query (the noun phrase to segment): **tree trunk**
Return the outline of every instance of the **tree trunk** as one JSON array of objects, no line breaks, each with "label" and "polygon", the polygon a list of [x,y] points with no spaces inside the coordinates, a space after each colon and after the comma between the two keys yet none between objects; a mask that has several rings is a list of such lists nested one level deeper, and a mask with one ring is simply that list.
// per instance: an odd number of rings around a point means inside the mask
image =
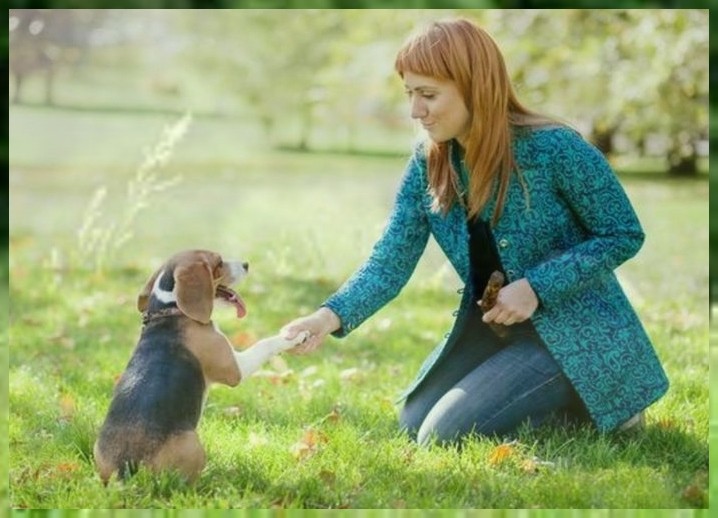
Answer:
[{"label": "tree trunk", "polygon": [[599,127],[599,125],[594,124],[592,128],[591,140],[594,144],[603,154],[607,156],[613,153],[614,149],[613,142],[613,138],[616,131],[616,126],[603,127]]},{"label": "tree trunk", "polygon": [[21,104],[21,94],[23,81],[24,77],[21,73],[16,72],[13,73],[14,81],[14,91],[12,99],[12,104]]},{"label": "tree trunk", "polygon": [[298,148],[301,151],[309,151],[309,140],[312,128],[312,104],[310,103],[305,105],[301,115],[302,119],[301,118],[300,138]]},{"label": "tree trunk", "polygon": [[697,154],[694,146],[691,145],[692,153],[688,155],[682,155],[679,151],[674,149],[669,152],[668,156],[669,168],[668,173],[670,176],[683,177],[691,177],[696,176],[698,172],[697,163]]}]

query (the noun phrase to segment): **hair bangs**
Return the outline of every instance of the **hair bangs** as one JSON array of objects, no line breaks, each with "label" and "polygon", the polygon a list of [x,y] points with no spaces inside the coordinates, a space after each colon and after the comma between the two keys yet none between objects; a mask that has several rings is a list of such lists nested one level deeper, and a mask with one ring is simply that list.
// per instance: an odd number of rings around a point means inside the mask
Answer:
[{"label": "hair bangs", "polygon": [[402,77],[406,71],[420,75],[433,77],[439,79],[453,79],[449,65],[446,60],[448,48],[446,38],[438,27],[434,26],[429,29],[415,35],[407,40],[397,53],[394,66],[396,72]]}]

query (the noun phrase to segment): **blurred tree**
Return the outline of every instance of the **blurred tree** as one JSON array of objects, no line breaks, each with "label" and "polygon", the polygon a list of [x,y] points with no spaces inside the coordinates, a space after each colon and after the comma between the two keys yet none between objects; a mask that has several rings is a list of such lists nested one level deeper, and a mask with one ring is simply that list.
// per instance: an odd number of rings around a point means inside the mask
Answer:
[{"label": "blurred tree", "polygon": [[[188,108],[201,95],[204,108],[210,98],[215,112],[242,116],[261,125],[270,144],[290,143],[291,148],[310,149],[317,128],[331,134],[333,147],[343,142],[347,151],[357,148],[358,135],[380,125],[389,129],[406,128],[408,113],[400,82],[393,70],[394,54],[405,37],[424,21],[460,14],[474,19],[495,37],[504,54],[521,99],[534,109],[569,120],[587,133],[607,153],[624,151],[664,153],[668,169],[675,173],[694,174],[699,145],[708,137],[708,10],[699,10],[441,10],[311,10],[157,10],[59,11],[11,10],[10,61],[16,86],[14,94],[19,100],[24,77],[45,72],[52,78],[58,67],[87,54],[99,23],[123,35],[115,38],[116,51],[103,53],[106,73],[146,79],[149,103]],[[135,45],[116,45],[123,38],[134,38]],[[51,80],[47,100],[52,101]]]},{"label": "blurred tree", "polygon": [[274,10],[230,10],[210,16],[196,11],[185,11],[176,15],[184,30],[192,34],[193,44],[187,46],[184,55],[192,64],[213,77],[222,88],[240,97],[261,122],[269,141],[275,141],[275,130],[280,122],[288,122],[288,114],[297,115],[301,125],[296,147],[305,150],[308,146],[308,136],[312,131],[314,106],[323,101],[324,93],[319,80],[319,72],[330,65],[332,51],[337,41],[344,33],[344,19],[339,10],[300,10],[296,11]]},{"label": "blurred tree", "polygon": [[511,11],[489,11],[484,24],[496,37],[507,56],[507,61],[520,93],[535,109],[571,119],[586,127],[593,141],[605,152],[611,154],[616,135],[629,139],[635,152],[645,152],[648,141],[656,143],[667,160],[669,172],[677,174],[695,174],[697,170],[697,144],[707,138],[708,104],[708,12],[704,10],[574,10],[564,11],[515,10]]},{"label": "blurred tree", "polygon": [[17,103],[22,102],[22,88],[26,77],[36,74],[42,74],[45,78],[45,104],[53,104],[53,91],[54,79],[58,69],[81,60],[90,46],[91,31],[101,24],[106,12],[102,10],[67,10],[15,9],[9,11],[9,71],[14,83],[12,102]]}]

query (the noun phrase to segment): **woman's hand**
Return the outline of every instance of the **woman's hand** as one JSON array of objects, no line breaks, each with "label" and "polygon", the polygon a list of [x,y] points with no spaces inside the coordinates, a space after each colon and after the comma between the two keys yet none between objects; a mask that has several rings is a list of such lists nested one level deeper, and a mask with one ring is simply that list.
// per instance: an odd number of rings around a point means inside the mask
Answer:
[{"label": "woman's hand", "polygon": [[523,322],[531,317],[537,308],[539,303],[538,298],[526,278],[522,278],[503,287],[499,292],[496,304],[492,309],[486,312],[483,316],[484,323],[493,323],[507,325]]},{"label": "woman's hand", "polygon": [[286,339],[291,339],[304,330],[310,334],[306,340],[293,348],[286,351],[295,354],[307,354],[317,349],[321,344],[326,336],[341,327],[341,322],[338,316],[332,311],[326,307],[322,307],[310,315],[298,318],[287,324],[282,328],[280,334]]}]

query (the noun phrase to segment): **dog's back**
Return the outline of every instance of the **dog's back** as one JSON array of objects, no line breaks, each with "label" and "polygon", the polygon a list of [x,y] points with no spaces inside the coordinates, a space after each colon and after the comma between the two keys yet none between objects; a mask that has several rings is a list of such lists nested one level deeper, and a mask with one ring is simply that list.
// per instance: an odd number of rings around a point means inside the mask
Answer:
[{"label": "dog's back", "polygon": [[140,462],[148,462],[155,456],[162,445],[166,444],[170,436],[195,429],[201,414],[205,382],[199,360],[182,344],[180,316],[159,319],[146,325],[130,362],[115,388],[114,396],[96,446],[96,457],[101,459],[102,473],[117,470],[122,478],[132,473]]}]

